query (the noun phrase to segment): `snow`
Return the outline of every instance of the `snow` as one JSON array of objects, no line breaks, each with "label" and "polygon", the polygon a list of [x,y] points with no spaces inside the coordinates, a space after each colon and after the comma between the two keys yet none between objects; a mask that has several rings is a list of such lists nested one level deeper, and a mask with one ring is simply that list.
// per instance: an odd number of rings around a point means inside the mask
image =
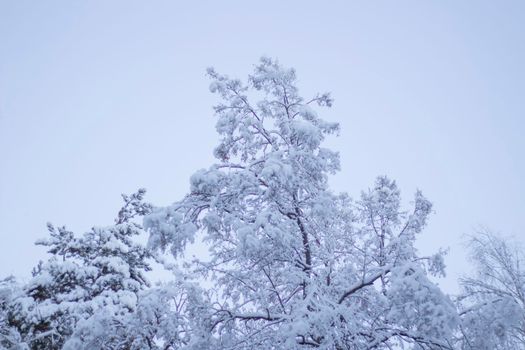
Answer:
[{"label": "snow", "polygon": [[[218,162],[191,175],[188,195],[168,206],[154,208],[143,200],[145,190],[123,197],[125,203],[112,226],[98,226],[78,237],[64,227],[49,226],[49,238],[38,242],[47,248],[51,257],[36,267],[32,278],[22,285],[9,278],[0,282],[0,348],[75,349],[318,349],[468,349],[467,345],[479,349],[519,349],[524,313],[525,274],[518,267],[524,264],[504,243],[489,239],[476,242],[475,253],[481,277],[464,280],[465,293],[455,300],[444,294],[428,275],[444,275],[444,249],[430,256],[420,256],[414,246],[418,235],[423,233],[432,212],[432,204],[418,189],[409,208],[403,208],[398,184],[386,176],[378,177],[372,187],[355,200],[344,193],[332,193],[327,176],[339,170],[339,154],[321,146],[326,136],[339,132],[339,125],[322,120],[318,109],[333,104],[329,94],[318,94],[309,100],[300,97],[294,70],[282,67],[277,60],[263,57],[246,83],[208,69],[211,90],[223,100],[215,108],[220,142],[214,152]],[[151,287],[145,276],[152,261],[163,264],[173,272],[173,280]],[[191,260],[181,259],[197,237],[207,244],[210,256]],[[147,247],[133,241],[135,237],[148,235]],[[252,95],[264,99],[251,103]],[[168,263],[168,254],[175,263]]]}]

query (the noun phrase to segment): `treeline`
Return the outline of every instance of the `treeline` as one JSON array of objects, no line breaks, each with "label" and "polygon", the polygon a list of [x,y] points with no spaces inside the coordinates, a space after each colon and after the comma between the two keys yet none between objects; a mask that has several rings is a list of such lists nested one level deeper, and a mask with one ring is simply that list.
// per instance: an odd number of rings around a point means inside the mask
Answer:
[{"label": "treeline", "polygon": [[[372,187],[355,199],[330,191],[327,176],[339,170],[339,154],[321,146],[326,136],[339,132],[339,125],[321,120],[315,108],[332,106],[330,94],[317,94],[305,100],[298,93],[295,70],[284,68],[275,60],[263,57],[245,83],[209,69],[212,90],[221,100],[214,108],[220,141],[214,152],[218,162],[192,175],[189,194],[167,207],[156,207],[144,202],[144,189],[124,198],[124,204],[112,226],[96,227],[80,236],[62,227],[49,226],[49,237],[36,243],[47,248],[50,258],[36,266],[28,283],[19,283],[13,276],[0,281],[0,347],[7,349],[341,349],[525,349],[525,278],[523,250],[516,244],[485,231],[472,236],[469,247],[476,272],[460,280],[461,294],[446,296],[428,276],[445,274],[445,253],[439,250],[433,256],[421,256],[414,247],[418,235],[422,233],[432,212],[432,204],[417,190],[409,209],[402,208],[400,192],[394,180],[379,176]],[[173,279],[153,286],[145,278],[154,261],[173,273]],[[183,256],[188,246],[196,241],[210,250],[205,258]],[[148,236],[147,246],[135,238]]]}]

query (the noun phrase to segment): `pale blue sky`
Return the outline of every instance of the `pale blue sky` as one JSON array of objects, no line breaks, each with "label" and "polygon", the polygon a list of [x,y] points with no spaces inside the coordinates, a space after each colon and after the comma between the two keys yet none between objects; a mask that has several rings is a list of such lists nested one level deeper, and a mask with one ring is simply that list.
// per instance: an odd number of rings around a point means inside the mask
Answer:
[{"label": "pale blue sky", "polygon": [[45,254],[32,243],[46,234],[46,221],[65,225],[80,232],[94,225],[110,224],[120,204],[119,194],[146,186],[149,200],[158,205],[169,204],[185,193],[191,173],[212,163],[211,151],[217,141],[211,107],[216,98],[210,94],[204,68],[211,65],[232,76],[245,77],[262,54],[278,58],[284,65],[296,67],[303,94],[331,90],[336,103],[323,117],[342,123],[341,136],[328,142],[342,154],[342,172],[332,180],[333,187],[355,195],[372,184],[376,175],[387,174],[398,181],[407,202],[417,187],[435,204],[435,213],[419,244],[424,253],[449,246],[449,279],[439,282],[452,291],[459,271],[467,269],[460,237],[481,225],[523,238],[522,220],[525,216],[525,120],[525,1],[359,1],[348,2],[270,1],[259,2],[233,1],[0,1],[0,257],[0,274],[28,275],[31,268]]}]

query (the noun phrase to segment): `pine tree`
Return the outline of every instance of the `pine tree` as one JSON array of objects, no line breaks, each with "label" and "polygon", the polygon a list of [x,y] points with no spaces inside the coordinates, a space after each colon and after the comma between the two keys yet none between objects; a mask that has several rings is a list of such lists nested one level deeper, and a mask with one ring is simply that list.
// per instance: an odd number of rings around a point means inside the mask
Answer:
[{"label": "pine tree", "polygon": [[95,227],[80,237],[76,237],[72,232],[63,227],[56,228],[49,223],[49,238],[36,243],[47,248],[52,257],[48,261],[39,264],[33,272],[33,277],[23,288],[23,292],[9,303],[9,324],[16,328],[31,349],[60,349],[68,342],[75,342],[86,337],[88,332],[92,342],[96,342],[95,319],[104,317],[119,317],[133,311],[136,307],[139,292],[148,286],[144,273],[150,269],[146,259],[150,257],[149,252],[143,247],[133,241],[133,237],[141,233],[142,227],[131,220],[135,217],[149,213],[152,207],[142,201],[145,191],[141,190],[130,196],[123,195],[125,205],[120,211],[115,225],[107,227]]}]

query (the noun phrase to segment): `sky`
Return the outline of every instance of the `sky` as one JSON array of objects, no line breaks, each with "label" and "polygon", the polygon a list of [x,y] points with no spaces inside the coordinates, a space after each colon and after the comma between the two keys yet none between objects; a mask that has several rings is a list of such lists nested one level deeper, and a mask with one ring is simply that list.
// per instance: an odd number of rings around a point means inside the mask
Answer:
[{"label": "sky", "polygon": [[466,235],[484,227],[525,240],[522,222],[525,215],[525,67],[525,2],[521,1],[314,1],[19,1],[0,1],[0,276],[12,274],[26,279],[32,267],[46,256],[44,249],[33,244],[35,240],[46,236],[46,222],[62,225],[80,233],[95,225],[110,225],[119,209],[121,193],[130,193],[143,186],[148,189],[147,199],[159,207],[177,201],[188,191],[190,174],[213,163],[212,151],[217,142],[212,105],[218,101],[209,91],[205,69],[210,66],[233,77],[246,78],[262,54],[279,59],[283,65],[297,69],[300,90],[304,97],[329,90],[336,101],[332,109],[320,111],[325,120],[341,122],[341,136],[327,140],[327,145],[340,152],[342,171],[330,180],[333,190],[349,192],[354,198],[373,185],[376,175],[387,175],[397,181],[407,205],[418,188],[434,203],[434,214],[417,243],[422,254],[432,253],[441,247],[450,249],[446,260],[448,277],[437,282],[452,294],[457,290],[457,277],[470,270],[463,243]]}]

